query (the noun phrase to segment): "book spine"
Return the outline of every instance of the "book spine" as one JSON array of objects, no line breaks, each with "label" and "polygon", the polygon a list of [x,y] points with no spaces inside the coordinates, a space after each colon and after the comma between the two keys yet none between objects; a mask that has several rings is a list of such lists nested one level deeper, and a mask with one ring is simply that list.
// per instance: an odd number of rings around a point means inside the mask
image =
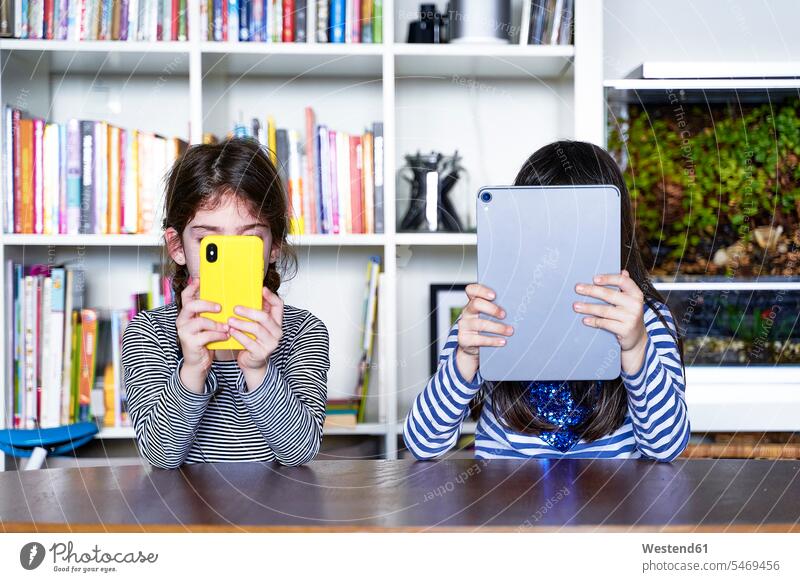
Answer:
[{"label": "book spine", "polygon": [[384,200],[384,167],[383,163],[384,157],[383,126],[383,122],[375,122],[373,125],[373,165],[374,187],[374,211],[375,233],[384,233],[384,210],[383,206]]},{"label": "book spine", "polygon": [[126,157],[125,182],[123,212],[123,232],[130,234],[137,233],[137,228],[139,207],[138,200],[138,168],[139,164],[138,151],[138,130],[132,130],[128,132],[126,143]]},{"label": "book spine", "polygon": [[282,37],[283,19],[283,0],[273,0],[273,18],[272,41],[277,43],[281,41]]},{"label": "book spine", "polygon": [[22,181],[21,174],[23,163],[21,156],[21,149],[22,137],[20,131],[20,111],[15,109],[12,112],[13,156],[13,178],[14,182],[13,187],[13,232],[18,233],[23,232],[23,228],[22,219],[23,215],[22,194]]},{"label": "book spine", "polygon": [[362,154],[362,184],[364,204],[363,215],[364,233],[371,234],[375,232],[375,223],[374,194],[373,153],[374,142],[372,132],[368,131],[363,135]]},{"label": "book spine", "polygon": [[130,10],[129,0],[118,0],[120,5],[118,35],[119,40],[125,41],[128,40],[129,26],[129,8]]},{"label": "book spine", "polygon": [[91,395],[94,384],[96,362],[97,334],[97,312],[93,309],[83,308],[81,312],[81,341],[80,372],[78,390],[78,422],[86,422],[90,420],[90,413]]},{"label": "book spine", "polygon": [[112,40],[112,21],[116,2],[112,2],[112,0],[103,0],[102,5],[102,18],[100,22],[100,33],[98,39],[101,40]]},{"label": "book spine", "polygon": [[305,232],[305,217],[303,211],[304,207],[303,192],[303,183],[301,169],[301,145],[299,137],[299,133],[295,130],[290,130],[289,135],[289,179],[290,189],[289,189],[291,204],[293,212],[291,215],[293,222],[290,222],[290,231],[294,234],[301,234]]},{"label": "book spine", "polygon": [[42,234],[44,231],[44,178],[43,174],[44,152],[44,121],[41,119],[34,119],[34,182],[34,234]]},{"label": "book spine", "polygon": [[67,39],[69,18],[70,9],[69,6],[69,0],[57,0],[58,4],[58,14],[56,38],[59,40],[63,40]]},{"label": "book spine", "polygon": [[363,193],[361,183],[362,161],[362,138],[359,136],[349,136],[349,161],[350,211],[351,229],[354,234],[364,234],[363,221]]},{"label": "book spine", "polygon": [[82,186],[81,177],[81,162],[82,158],[81,129],[80,122],[76,119],[70,119],[67,124],[67,188],[66,233],[71,234],[76,234],[80,232],[81,216],[81,190]]},{"label": "book spine", "polygon": [[337,155],[338,165],[337,169],[339,196],[340,228],[343,223],[343,232],[348,233],[354,233],[353,229],[351,205],[350,150],[350,140],[348,134],[341,131],[337,133]]},{"label": "book spine", "polygon": [[316,150],[315,119],[314,110],[310,107],[305,107],[305,153],[304,157],[305,167],[304,194],[304,200],[305,204],[304,209],[306,216],[306,233],[319,233],[318,226],[317,206],[316,202],[319,191],[316,178],[315,166],[317,157]]},{"label": "book spine", "polygon": [[349,0],[352,4],[350,15],[351,16],[350,27],[350,36],[351,34],[350,42],[359,43],[361,42],[361,0]]},{"label": "book spine", "polygon": [[47,407],[48,422],[53,426],[61,425],[62,381],[64,350],[64,328],[65,270],[60,267],[52,268],[50,277],[51,283],[51,295],[49,319],[49,326],[50,352],[52,360],[49,364],[49,375],[47,395],[48,409]]},{"label": "book spine", "polygon": [[327,127],[318,125],[316,137],[317,162],[316,173],[319,186],[318,190],[320,219],[319,221],[321,234],[328,234],[332,232],[332,225],[330,213],[330,183],[328,145]]},{"label": "book spine", "polygon": [[374,0],[372,16],[372,28],[373,42],[377,44],[383,43],[383,0]]},{"label": "book spine", "polygon": [[59,164],[58,153],[58,125],[51,123],[44,124],[42,150],[43,154],[42,165],[47,171],[43,173],[43,187],[42,206],[43,234],[52,234],[57,232],[58,206],[58,168]]},{"label": "book spine", "polygon": [[294,17],[295,5],[293,0],[283,0],[282,42],[294,42],[295,34],[294,25],[295,27]]},{"label": "book spine", "polygon": [[339,198],[338,187],[338,158],[336,132],[329,129],[328,134],[329,146],[328,150],[329,156],[329,160],[328,169],[330,173],[330,194],[331,206],[330,208],[332,224],[332,234],[340,234]]},{"label": "book spine", "polygon": [[67,231],[67,128],[67,124],[58,124],[59,159],[58,174],[58,190],[57,197],[58,201],[57,208],[58,211],[57,232],[64,235]]},{"label": "book spine", "polygon": [[93,213],[95,192],[94,181],[94,152],[95,148],[94,127],[96,122],[90,121],[80,121],[81,135],[81,148],[82,168],[81,191],[80,222],[80,234],[94,234],[96,226]]},{"label": "book spine", "polygon": [[372,29],[373,25],[372,18],[372,12],[373,0],[361,0],[361,16],[360,20],[361,26],[361,42],[368,44],[373,43],[373,38]]},{"label": "book spine", "polygon": [[110,234],[119,234],[120,218],[120,207],[121,159],[119,146],[121,137],[119,128],[109,125],[107,135],[107,156],[106,156],[108,172],[107,221],[107,232]]},{"label": "book spine", "polygon": [[54,28],[55,8],[55,4],[54,0],[44,0],[44,8],[43,31],[43,38],[49,40],[53,40]]},{"label": "book spine", "polygon": [[3,129],[4,133],[3,146],[3,165],[4,171],[3,192],[4,190],[3,233],[9,233],[14,232],[14,201],[15,193],[14,189],[15,175],[16,170],[15,165],[14,154],[16,147],[14,133],[14,109],[7,105],[4,108],[4,124]]},{"label": "book spine", "polygon": [[52,280],[49,276],[42,279],[42,289],[40,310],[41,314],[41,326],[40,343],[41,347],[40,370],[40,397],[39,428],[50,428],[57,425],[56,421],[50,417],[51,407],[50,403],[52,390],[51,383],[51,367],[53,355],[51,351],[51,322],[50,318],[52,305]]},{"label": "book spine", "polygon": [[108,209],[108,197],[107,146],[108,124],[99,120],[95,125],[93,166],[94,172],[94,206],[91,210],[95,224],[95,234],[108,234],[108,229],[107,213]]},{"label": "book spine", "polygon": [[330,34],[331,38],[330,42],[335,43],[345,43],[346,25],[346,5],[345,0],[331,0],[330,11]]},{"label": "book spine", "polygon": [[302,43],[307,42],[307,0],[295,0],[294,27],[295,34],[294,36],[295,42]]},{"label": "book spine", "polygon": [[329,17],[330,11],[329,0],[315,0],[317,9],[316,14],[316,38],[317,42],[324,43],[330,42],[330,36],[329,32],[330,28]]},{"label": "book spine", "polygon": [[25,297],[24,301],[25,315],[24,323],[25,345],[25,375],[23,408],[24,412],[23,423],[23,428],[30,429],[35,428],[36,416],[36,381],[38,372],[37,367],[36,335],[38,330],[36,297],[37,293],[36,284],[36,277],[26,274],[25,281]]},{"label": "book spine", "polygon": [[241,41],[250,41],[250,0],[238,0],[239,4],[239,29],[237,33]]}]

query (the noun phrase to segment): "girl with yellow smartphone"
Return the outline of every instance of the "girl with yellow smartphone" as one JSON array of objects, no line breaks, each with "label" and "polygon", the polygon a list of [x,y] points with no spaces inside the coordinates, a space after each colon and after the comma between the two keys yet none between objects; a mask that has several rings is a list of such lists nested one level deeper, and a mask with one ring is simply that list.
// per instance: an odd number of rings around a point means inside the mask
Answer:
[{"label": "girl with yellow smartphone", "polygon": [[[325,412],[327,374],[330,368],[328,331],[323,322],[306,310],[284,304],[278,294],[282,276],[296,270],[296,258],[287,241],[289,218],[285,192],[277,171],[262,145],[249,138],[233,138],[218,144],[192,146],[169,170],[163,223],[167,268],[176,301],[138,314],[127,324],[122,343],[122,363],[129,410],[141,454],[156,467],[175,468],[189,462],[276,461],[287,466],[310,462],[320,449]],[[258,239],[261,256],[237,262],[238,271],[209,269],[208,242],[214,241],[220,265],[251,245],[228,247],[223,241]],[[256,296],[238,293],[257,274]],[[201,270],[214,279],[207,284],[200,281],[201,263],[207,265]],[[227,304],[231,298],[251,305]]]}]

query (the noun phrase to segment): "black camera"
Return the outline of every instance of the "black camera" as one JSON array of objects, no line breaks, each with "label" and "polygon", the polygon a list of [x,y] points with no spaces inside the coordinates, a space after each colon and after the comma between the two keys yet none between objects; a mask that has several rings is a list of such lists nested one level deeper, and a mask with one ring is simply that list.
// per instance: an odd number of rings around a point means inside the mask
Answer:
[{"label": "black camera", "polygon": [[481,199],[484,203],[488,203],[492,200],[492,196],[490,192],[483,192],[481,195]]},{"label": "black camera", "polygon": [[216,262],[218,255],[218,249],[216,244],[212,243],[207,245],[206,250],[206,260],[210,263]]}]

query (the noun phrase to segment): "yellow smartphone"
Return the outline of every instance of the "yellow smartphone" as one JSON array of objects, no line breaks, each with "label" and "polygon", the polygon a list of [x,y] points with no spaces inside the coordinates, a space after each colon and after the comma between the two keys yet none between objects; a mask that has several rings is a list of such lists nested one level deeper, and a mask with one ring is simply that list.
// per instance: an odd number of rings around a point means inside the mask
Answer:
[{"label": "yellow smartphone", "polygon": [[[262,310],[262,289],[264,274],[263,239],[253,235],[207,235],[201,240],[200,257],[200,299],[218,303],[222,306],[220,312],[204,312],[200,315],[225,324],[231,316],[246,320],[250,319],[234,313],[234,306],[239,305]],[[211,350],[223,349],[240,350],[244,348],[238,340],[231,336],[227,340],[210,342],[205,346]],[[249,337],[254,338],[252,334],[245,332]]]}]

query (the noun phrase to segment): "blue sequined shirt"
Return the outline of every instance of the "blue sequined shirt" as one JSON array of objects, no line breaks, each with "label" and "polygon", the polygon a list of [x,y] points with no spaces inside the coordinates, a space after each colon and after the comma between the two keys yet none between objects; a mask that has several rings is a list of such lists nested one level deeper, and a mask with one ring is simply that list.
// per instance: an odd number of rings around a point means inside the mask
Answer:
[{"label": "blue sequined shirt", "polygon": [[558,427],[550,431],[543,431],[538,435],[541,439],[562,452],[566,451],[573,447],[581,438],[574,429],[585,421],[591,411],[587,406],[575,402],[570,389],[568,382],[545,382],[533,381],[528,386],[528,395],[530,404],[535,414],[543,420]]}]

